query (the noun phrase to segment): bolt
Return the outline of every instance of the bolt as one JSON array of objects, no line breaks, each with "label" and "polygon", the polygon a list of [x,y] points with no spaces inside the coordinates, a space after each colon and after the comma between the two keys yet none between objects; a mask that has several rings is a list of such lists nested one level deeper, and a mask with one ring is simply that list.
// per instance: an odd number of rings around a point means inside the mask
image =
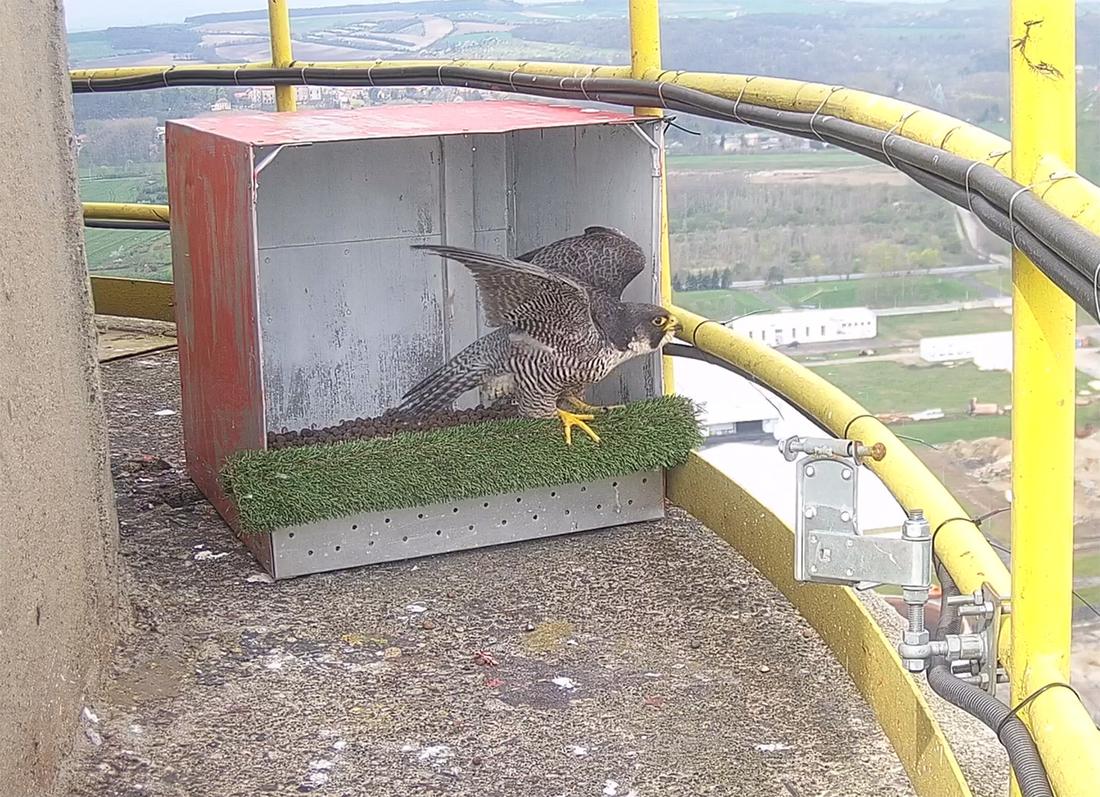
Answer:
[{"label": "bolt", "polygon": [[804,511],[804,518],[811,519],[815,517],[817,513],[816,508],[812,507],[807,507]]},{"label": "bolt", "polygon": [[848,511],[841,511],[841,520],[846,523],[852,521],[852,514]]},{"label": "bolt", "polygon": [[912,604],[908,606],[908,613],[909,631],[918,632],[924,630],[924,620],[925,608],[923,604]]},{"label": "bolt", "polygon": [[850,569],[846,569],[845,573],[847,577],[852,577],[853,575],[853,570],[849,568]]},{"label": "bolt", "polygon": [[852,476],[852,471],[847,468],[841,471],[842,479],[846,480],[850,480]]},{"label": "bolt", "polygon": [[815,544],[817,543],[817,539],[816,535],[811,535],[809,539],[811,543]]},{"label": "bolt", "polygon": [[903,523],[902,534],[903,538],[910,540],[925,540],[930,538],[930,527],[928,521],[924,518],[923,511],[919,509],[909,511],[907,520]]},{"label": "bolt", "polygon": [[811,573],[816,573],[818,569],[817,566],[811,566],[810,569]]},{"label": "bolt", "polygon": [[813,477],[815,474],[815,468],[812,466],[808,466],[805,471],[806,477]]},{"label": "bolt", "polygon": [[850,548],[854,546],[854,541],[852,540],[847,540],[846,543],[846,547]]}]

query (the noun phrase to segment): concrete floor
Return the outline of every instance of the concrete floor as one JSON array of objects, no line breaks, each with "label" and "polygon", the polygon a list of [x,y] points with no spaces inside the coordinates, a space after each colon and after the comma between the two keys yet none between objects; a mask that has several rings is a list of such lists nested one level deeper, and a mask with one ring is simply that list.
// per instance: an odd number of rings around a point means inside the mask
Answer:
[{"label": "concrete floor", "polygon": [[[682,795],[883,796],[913,794],[907,778],[869,709],[807,623],[739,555],[678,509],[661,522],[271,583],[183,475],[179,414],[178,390],[175,352],[161,352],[103,365],[132,625],[116,656],[110,684],[90,700],[67,792],[74,797],[291,794],[653,797]],[[991,746],[986,739],[975,756],[983,760]]]}]

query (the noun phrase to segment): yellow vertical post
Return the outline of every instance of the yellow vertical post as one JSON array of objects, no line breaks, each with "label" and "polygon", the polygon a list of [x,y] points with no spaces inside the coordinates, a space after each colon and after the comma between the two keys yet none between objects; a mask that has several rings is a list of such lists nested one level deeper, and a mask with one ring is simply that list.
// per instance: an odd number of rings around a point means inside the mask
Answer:
[{"label": "yellow vertical post", "polygon": [[[630,0],[629,11],[632,77],[639,79],[654,78],[661,70],[660,16],[658,0]],[[667,203],[667,170],[664,149],[660,153],[660,247],[659,251],[660,291],[662,304],[669,306],[673,303]],[[671,394],[674,390],[672,358],[662,357],[664,391]],[[646,108],[635,108],[637,115],[662,116],[662,109]]]},{"label": "yellow vertical post", "polygon": [[[293,59],[290,30],[290,18],[287,0],[268,0],[270,38],[271,44],[272,65],[276,67],[286,67],[292,65]],[[296,111],[295,86],[276,86],[276,107],[278,111]]]},{"label": "yellow vertical post", "polygon": [[[1075,386],[1075,305],[1018,250],[1013,252],[1012,492],[1012,586],[1011,641],[1012,701],[1019,702],[1051,680],[1069,681],[1073,529]],[[1033,185],[1037,193],[1049,185],[1049,175],[1037,173],[1041,154],[1054,154],[1072,169],[1075,159],[1075,4],[1073,0],[1013,0],[1011,7],[1011,114],[1012,176],[1022,185]],[[1031,725],[1031,705],[1023,718]]]}]

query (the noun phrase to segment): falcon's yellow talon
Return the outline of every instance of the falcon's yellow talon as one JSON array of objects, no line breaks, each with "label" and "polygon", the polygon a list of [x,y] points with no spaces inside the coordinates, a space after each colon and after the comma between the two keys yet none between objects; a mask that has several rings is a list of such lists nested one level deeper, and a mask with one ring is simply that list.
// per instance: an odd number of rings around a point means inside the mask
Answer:
[{"label": "falcon's yellow talon", "polygon": [[565,440],[567,445],[572,445],[572,427],[577,427],[587,434],[594,442],[599,443],[601,439],[596,433],[585,421],[594,420],[595,416],[591,414],[575,414],[564,410],[558,409],[557,411],[563,423],[564,434]]}]

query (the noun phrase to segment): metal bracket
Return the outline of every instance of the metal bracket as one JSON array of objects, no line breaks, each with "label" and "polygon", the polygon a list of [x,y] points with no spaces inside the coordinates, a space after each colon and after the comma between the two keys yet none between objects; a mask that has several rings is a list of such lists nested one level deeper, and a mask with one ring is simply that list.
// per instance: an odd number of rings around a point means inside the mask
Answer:
[{"label": "metal bracket", "polygon": [[899,552],[893,549],[895,541],[862,537],[857,518],[858,468],[864,458],[880,459],[886,454],[883,446],[868,447],[857,441],[826,438],[808,438],[794,437],[781,442],[779,447],[787,461],[794,461],[800,453],[809,455],[798,463],[796,487],[796,520],[795,575],[797,580],[850,585],[864,589],[885,581],[904,584],[895,566]]},{"label": "metal bracket", "polygon": [[959,676],[993,694],[1004,673],[997,665],[998,638],[1002,615],[1007,609],[1005,602],[987,583],[979,594],[954,597],[952,604],[958,606],[960,616],[977,620],[978,626],[972,633],[947,635],[943,640],[931,640],[924,617],[932,581],[932,537],[929,523],[919,509],[910,510],[899,537],[863,536],[857,520],[858,468],[866,458],[880,460],[886,455],[882,443],[869,447],[853,440],[792,437],[780,443],[780,450],[789,462],[804,454],[797,467],[794,564],[796,581],[836,584],[862,589],[880,584],[900,585],[907,608],[908,625],[897,648],[903,664],[911,673],[926,670],[932,657],[944,657]]}]

